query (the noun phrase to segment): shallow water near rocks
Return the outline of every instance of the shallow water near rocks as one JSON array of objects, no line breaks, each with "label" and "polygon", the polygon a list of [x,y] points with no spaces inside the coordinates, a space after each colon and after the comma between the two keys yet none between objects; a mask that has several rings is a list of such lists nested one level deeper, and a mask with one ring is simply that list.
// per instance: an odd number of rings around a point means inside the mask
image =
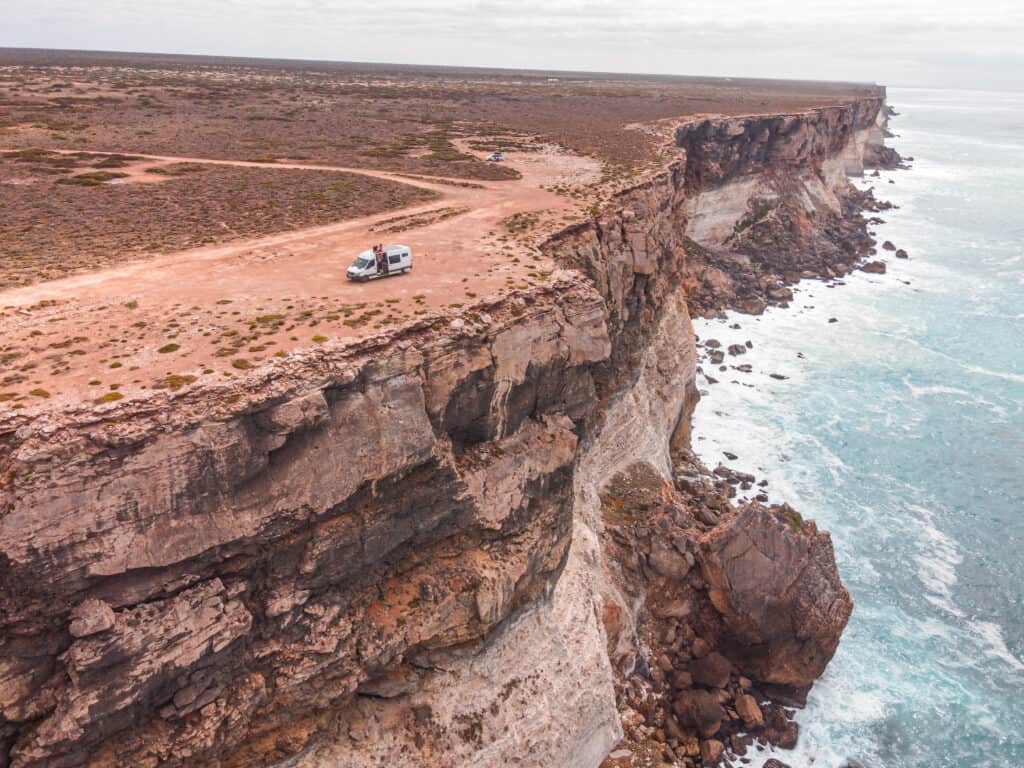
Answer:
[{"label": "shallow water near rocks", "polygon": [[795,767],[838,768],[852,758],[868,768],[1024,767],[1024,301],[1024,94],[889,89],[889,102],[900,114],[889,127],[900,136],[889,143],[915,159],[913,170],[888,172],[856,182],[901,207],[884,213],[876,236],[910,252],[907,262],[879,249],[889,268],[887,275],[854,274],[835,288],[811,281],[799,285],[790,309],[695,323],[698,335],[730,344],[752,340],[753,351],[726,364],[752,363],[754,372],[720,371],[705,360],[703,369],[720,382],[697,381],[705,395],[694,416],[694,447],[711,468],[720,462],[767,479],[772,502],[788,501],[832,533],[839,568],[857,606],[835,658],[798,717],[802,733],[796,751],[754,754],[754,767],[772,755]]}]

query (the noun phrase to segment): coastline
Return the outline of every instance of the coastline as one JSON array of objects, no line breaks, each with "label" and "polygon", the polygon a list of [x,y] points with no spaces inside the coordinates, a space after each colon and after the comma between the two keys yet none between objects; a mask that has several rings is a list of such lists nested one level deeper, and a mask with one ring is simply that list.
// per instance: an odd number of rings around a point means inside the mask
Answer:
[{"label": "coastline", "polygon": [[[795,325],[824,330],[835,313],[835,306],[822,300],[832,295],[827,282],[804,281],[794,289],[794,300],[789,308],[769,308],[761,318],[729,311],[725,318],[695,320],[695,330],[702,339],[717,338],[726,346],[752,340],[753,348],[739,360],[733,358],[728,362],[753,365],[750,374],[731,370],[726,374],[713,370],[720,380],[712,385],[702,373],[699,377],[702,401],[694,412],[693,435],[695,453],[708,466],[720,465],[735,473],[756,478],[752,489],[738,492],[736,502],[751,502],[761,493],[763,503],[786,504],[806,511],[824,528],[832,530],[832,522],[821,508],[810,509],[807,495],[787,480],[785,445],[777,444],[778,435],[745,418],[738,417],[737,410],[747,415],[752,411],[795,407],[791,402],[785,405],[795,386],[810,377],[807,361],[817,343],[809,332],[796,344],[785,344],[787,349],[803,348],[803,359],[795,354],[787,360],[774,356],[776,349],[765,344],[766,338],[791,333]],[[758,742],[744,755],[751,758],[750,768],[761,768],[767,760],[775,759],[793,768],[808,768],[816,764],[843,766],[852,755],[836,753],[818,734],[808,732],[808,726],[816,711],[847,710],[851,720],[863,717],[859,702],[863,698],[858,690],[834,687],[828,668],[809,693],[806,704],[794,710],[793,720],[800,726],[801,736],[793,750]],[[854,288],[857,293],[893,290],[897,287],[885,285],[886,280],[866,273],[845,278],[862,284]],[[816,446],[832,477],[851,469],[821,444]],[[844,550],[844,542],[832,533],[837,550]],[[849,296],[841,304],[845,309],[855,297]],[[836,289],[852,289],[850,284],[839,284]],[[796,316],[800,320],[779,318],[784,314]],[[811,309],[801,309],[805,302],[814,305]],[[840,556],[840,575],[846,576]],[[850,325],[852,317],[838,319]],[[787,377],[781,380],[773,377],[771,373]]]},{"label": "coastline", "polygon": [[[156,637],[168,638],[171,614],[207,600],[222,606],[222,614],[188,632],[216,632],[217,644],[193,684],[247,724],[257,689],[230,700],[217,697],[244,673],[255,688],[278,676],[307,682],[313,657],[345,679],[322,693],[294,685],[275,689],[257,726],[291,735],[296,713],[329,701],[332,717],[293,741],[303,766],[321,766],[315,747],[328,743],[334,760],[360,766],[423,744],[456,760],[478,753],[480,732],[490,733],[486,759],[501,760],[540,738],[552,764],[590,765],[622,735],[650,737],[680,717],[690,732],[672,748],[711,765],[722,753],[717,731],[735,748],[738,718],[718,705],[736,701],[752,723],[764,717],[776,741],[794,742],[797,727],[778,703],[759,708],[746,669],[783,697],[800,698],[829,661],[849,612],[849,599],[837,576],[828,536],[787,506],[734,508],[727,493],[743,479],[674,471],[670,461],[687,448],[677,426],[690,417],[694,363],[689,310],[717,311],[734,300],[756,310],[792,301],[791,288],[779,284],[779,264],[794,269],[783,281],[847,274],[869,245],[861,207],[877,205],[843,185],[849,129],[870,130],[879,105],[823,110],[806,122],[787,116],[704,123],[711,135],[685,147],[693,166],[709,169],[732,156],[761,198],[737,197],[729,186],[703,189],[679,162],[615,197],[613,208],[549,242],[563,263],[580,271],[437,325],[389,346],[384,337],[357,351],[325,347],[254,389],[241,380],[213,423],[180,407],[201,405],[202,392],[190,392],[172,409],[114,406],[99,417],[106,423],[50,423],[59,441],[19,429],[18,460],[50,471],[65,451],[124,489],[118,499],[97,494],[42,551],[10,551],[27,584],[34,568],[51,572],[68,584],[61,603],[37,621],[41,632],[64,632],[67,612],[87,589],[103,596],[84,618],[104,620],[71,644],[87,666],[107,644],[130,647],[138,620]],[[118,675],[76,678],[71,693],[79,703],[111,689],[152,722],[129,745],[144,755],[168,720],[180,745],[207,738],[202,722],[189,719],[196,701],[183,694],[151,717],[147,687],[182,683],[130,674],[152,659],[129,652]],[[53,712],[15,753],[31,762],[69,751],[129,744],[115,725],[123,711],[94,709]],[[134,462],[186,499],[201,482],[214,512],[231,511],[224,527],[194,533],[177,526],[178,509],[161,496],[127,512],[124,499],[140,493]],[[734,251],[699,246],[682,231],[687,201],[720,192],[736,213]],[[730,545],[754,534],[767,552],[781,547],[794,556],[754,583],[732,588]],[[15,531],[63,514],[59,499],[28,471],[17,479],[39,501],[33,516],[20,509],[0,521]],[[482,669],[490,691],[541,685],[549,710],[526,722],[519,717],[537,692],[523,688],[507,705],[475,710],[468,692],[479,692]],[[357,464],[339,475],[320,439],[347,456],[361,433],[382,444],[388,465]],[[425,705],[438,716],[368,745],[351,734]],[[623,511],[607,491],[636,463],[650,468],[634,517]],[[109,556],[102,540],[158,537],[123,561]],[[359,405],[368,390],[392,404],[384,429]],[[205,653],[181,656],[175,639],[166,641],[182,682]],[[252,734],[232,728],[208,748],[226,753]],[[409,531],[410,511],[421,506],[447,515]],[[768,597],[780,608],[749,625],[750,610]],[[480,723],[472,740],[447,725],[462,718]],[[213,478],[204,466],[213,452],[231,459]],[[91,718],[82,743],[63,724]],[[528,617],[549,616],[542,646]],[[337,590],[360,591],[339,615]],[[484,646],[471,662],[460,655],[467,641]],[[291,552],[272,546],[282,535],[298,543]],[[766,240],[777,244],[770,260],[757,261]],[[512,494],[512,508],[490,491],[496,485]],[[245,563],[222,580],[224,559]],[[653,523],[673,536],[652,539]],[[177,528],[174,536],[160,537],[161,525]],[[200,580],[182,591],[181,578]],[[809,206],[791,204],[806,193]]]},{"label": "coastline", "polygon": [[750,337],[752,374],[731,371],[715,385],[697,378],[707,394],[694,419],[694,448],[734,469],[767,479],[771,501],[796,504],[833,532],[838,564],[857,606],[835,658],[796,717],[802,729],[797,750],[758,752],[752,766],[773,758],[794,766],[862,764],[907,768],[943,762],[1006,767],[1020,764],[1019,719],[1006,710],[1021,679],[1019,619],[1011,565],[997,542],[1015,531],[1013,518],[1000,520],[1000,509],[1018,496],[1012,470],[1014,424],[1019,424],[1019,356],[992,351],[1019,323],[1013,278],[1020,275],[1011,235],[1019,216],[999,200],[1001,184],[1018,178],[1003,156],[1021,145],[998,144],[1000,120],[973,117],[988,108],[987,99],[956,93],[899,92],[907,122],[898,122],[896,149],[919,156],[912,175],[885,174],[856,184],[877,183],[880,193],[899,205],[878,228],[878,238],[909,249],[910,261],[890,259],[886,276],[858,275],[839,289],[812,282],[795,287],[790,312],[694,322],[699,336],[730,344]]},{"label": "coastline", "polygon": [[[836,281],[805,280],[794,287],[794,297],[789,308],[770,308],[759,317],[729,311],[724,317],[695,320],[695,329],[702,340],[716,337],[724,346],[751,340],[754,346],[741,358],[729,358],[726,362],[752,365],[750,373],[711,371],[718,381],[711,385],[702,373],[698,378],[703,400],[694,413],[693,434],[695,452],[710,465],[721,464],[733,471],[752,475],[767,486],[738,494],[738,498],[753,497],[755,491],[766,493],[772,503],[785,503],[804,510],[833,533],[841,574],[846,578],[850,560],[845,553],[848,542],[835,534],[836,517],[822,504],[811,504],[810,487],[820,487],[823,477],[803,477],[801,469],[790,467],[795,446],[786,439],[786,416],[768,420],[767,415],[801,409],[793,395],[811,384],[826,362],[818,351],[830,342],[830,331],[870,338],[874,335],[869,317],[854,310],[874,294],[907,290],[905,273],[896,269],[882,276],[859,272]],[[751,768],[759,768],[772,758],[794,768],[806,768],[818,764],[844,766],[857,755],[842,752],[822,734],[808,728],[820,711],[853,722],[883,715],[862,691],[834,678],[830,666],[809,693],[807,703],[793,713],[802,733],[794,749],[781,749],[768,743],[749,753]],[[804,448],[818,454],[826,481],[837,482],[841,475],[856,471],[819,441]],[[844,646],[841,640],[836,656],[842,656]],[[855,595],[854,616],[859,610]],[[801,434],[793,440],[809,439]]]},{"label": "coastline", "polygon": [[[697,285],[698,294],[688,296],[691,312],[703,310],[703,317],[693,317],[697,352],[696,384],[702,401],[714,390],[735,385],[741,399],[756,391],[768,408],[782,393],[770,387],[798,375],[798,365],[764,365],[759,352],[760,337],[749,332],[753,324],[768,324],[779,314],[792,318],[803,313],[800,303],[819,292],[846,286],[848,282],[879,283],[885,270],[871,226],[878,223],[877,213],[890,209],[890,204],[875,198],[869,182],[855,184],[852,178],[846,193],[840,195],[842,215],[839,226],[814,227],[795,243],[789,239],[793,219],[765,216],[751,225],[746,253],[755,254],[757,245],[767,241],[790,243],[794,260],[788,264],[783,256],[767,263],[785,274],[779,284],[751,274],[752,262],[735,261],[689,240],[688,251],[697,257],[697,271],[710,265],[732,273],[733,286],[745,288],[744,293],[723,291],[720,279],[711,294],[702,292],[700,282],[689,281],[691,291]],[[716,443],[707,440],[702,416],[715,408],[715,401],[694,403],[690,437],[673,451],[674,484],[689,497],[689,508],[712,508],[725,518],[731,510],[767,507],[799,518],[799,498],[765,480],[764,458],[755,438],[736,442],[738,420],[716,410],[723,438]],[[799,742],[799,716],[812,689],[756,683],[752,687],[735,689],[737,703],[746,692],[762,703],[756,721],[729,709],[733,719],[720,731],[722,754],[743,761],[785,760]],[[636,754],[651,759],[668,746],[661,729],[645,728],[661,721],[649,717],[642,695],[626,694],[627,705],[620,704],[627,735],[602,765],[606,768],[617,768]],[[902,170],[910,168],[893,149],[878,154],[884,168]],[[703,741],[700,760],[714,762],[714,752],[706,753]],[[652,656],[658,655],[659,642],[649,639]],[[633,542],[629,549],[644,552],[644,542]],[[807,261],[809,242],[819,258]],[[664,734],[671,735],[675,726],[669,727],[667,714]],[[652,610],[657,616],[656,600],[651,593]],[[741,443],[743,458],[732,451]],[[865,171],[876,171],[866,164]]]}]

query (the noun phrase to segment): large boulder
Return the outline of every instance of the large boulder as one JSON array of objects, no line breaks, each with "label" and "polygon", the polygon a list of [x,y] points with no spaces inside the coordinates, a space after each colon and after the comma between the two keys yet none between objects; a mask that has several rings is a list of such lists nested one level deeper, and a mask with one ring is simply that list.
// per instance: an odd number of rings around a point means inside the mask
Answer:
[{"label": "large boulder", "polygon": [[717,764],[721,758],[724,750],[724,744],[720,741],[712,739],[701,742],[700,751],[701,759],[703,766],[713,766]]},{"label": "large boulder", "polygon": [[692,690],[681,693],[675,700],[674,709],[679,721],[683,726],[694,730],[705,737],[710,737],[716,734],[727,714],[720,703],[717,695],[711,692],[700,690]]},{"label": "large boulder", "polygon": [[725,688],[728,683],[732,666],[728,660],[719,653],[713,652],[703,657],[690,662],[689,670],[694,682],[710,688]]},{"label": "large boulder", "polygon": [[752,695],[746,694],[742,694],[735,697],[735,708],[737,713],[748,728],[755,728],[763,726],[764,722],[764,718],[761,709],[756,700]]},{"label": "large boulder", "polygon": [[852,602],[839,577],[829,533],[818,531],[813,522],[805,522],[787,505],[767,507],[754,503],[741,508],[702,538],[698,557],[713,605],[723,618],[723,635],[720,649],[742,673],[768,684],[798,692],[805,691],[821,675],[835,651],[852,609]]}]

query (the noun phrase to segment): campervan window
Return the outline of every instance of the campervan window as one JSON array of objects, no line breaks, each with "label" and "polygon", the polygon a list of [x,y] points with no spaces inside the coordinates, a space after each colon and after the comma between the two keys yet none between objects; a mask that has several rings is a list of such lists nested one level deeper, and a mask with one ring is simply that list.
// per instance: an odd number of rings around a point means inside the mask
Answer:
[{"label": "campervan window", "polygon": [[402,255],[400,254],[393,254],[389,256],[389,264],[400,264]]}]

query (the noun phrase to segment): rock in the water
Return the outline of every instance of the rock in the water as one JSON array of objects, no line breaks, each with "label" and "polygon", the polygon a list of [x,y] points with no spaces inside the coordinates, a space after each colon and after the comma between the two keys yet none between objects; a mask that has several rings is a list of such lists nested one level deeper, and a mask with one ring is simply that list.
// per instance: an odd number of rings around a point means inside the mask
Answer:
[{"label": "rock in the water", "polygon": [[761,681],[805,690],[821,675],[835,651],[852,609],[852,602],[838,575],[829,533],[819,532],[813,522],[804,522],[788,505],[768,508],[751,503],[725,519],[702,541],[699,558],[712,602],[724,619],[726,654],[742,673]]},{"label": "rock in the water", "polygon": [[907,251],[903,249],[899,249],[894,253],[897,258],[905,259],[909,258]]},{"label": "rock in the water", "polygon": [[794,749],[797,743],[799,732],[799,728],[797,723],[789,719],[789,715],[783,707],[777,704],[770,704],[764,709],[765,721],[764,737],[771,743],[783,749]]},{"label": "rock in the water", "polygon": [[799,727],[796,722],[790,721],[782,729],[770,731],[766,735],[769,741],[780,748],[790,750],[795,748],[798,742],[799,732]]},{"label": "rock in the water", "polygon": [[763,313],[767,306],[765,299],[757,296],[742,298],[737,298],[735,304],[736,310],[745,314],[758,315]]},{"label": "rock in the water", "polygon": [[728,347],[728,353],[733,356],[736,356],[744,354],[747,352],[746,346],[741,344],[733,344]]},{"label": "rock in the water", "polygon": [[861,270],[868,273],[879,274],[884,274],[886,271],[886,266],[884,262],[878,261],[873,261],[863,264],[860,268]]},{"label": "rock in the water", "polygon": [[710,349],[716,349],[720,347],[722,343],[718,340],[713,338],[704,342],[704,346]]},{"label": "rock in the water", "polygon": [[768,760],[763,764],[763,768],[791,768],[788,764],[773,758]]},{"label": "rock in the water", "polygon": [[882,245],[882,249],[889,251],[895,251],[896,247],[891,241],[887,240]]},{"label": "rock in the water", "polygon": [[96,599],[86,599],[71,613],[71,621],[68,632],[75,638],[81,638],[107,631],[113,627],[116,619],[113,609],[106,602]]}]

